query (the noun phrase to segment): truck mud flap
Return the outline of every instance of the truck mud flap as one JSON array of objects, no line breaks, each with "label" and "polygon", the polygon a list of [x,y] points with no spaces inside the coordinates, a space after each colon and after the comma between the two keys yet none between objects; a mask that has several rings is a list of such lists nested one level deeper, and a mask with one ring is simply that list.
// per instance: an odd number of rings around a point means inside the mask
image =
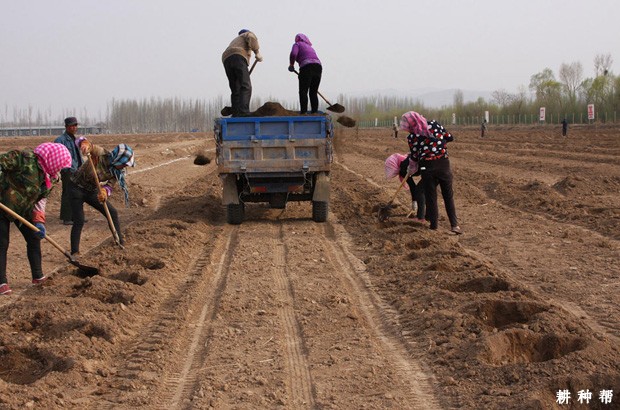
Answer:
[{"label": "truck mud flap", "polygon": [[227,174],[222,177],[223,189],[223,195],[222,197],[223,205],[236,204],[236,205],[240,204],[239,195],[238,191],[237,186],[236,176],[232,174]]},{"label": "truck mud flap", "polygon": [[317,202],[324,202],[329,203],[330,191],[330,179],[328,174],[324,172],[319,172],[316,176],[316,183],[313,194],[312,201]]}]

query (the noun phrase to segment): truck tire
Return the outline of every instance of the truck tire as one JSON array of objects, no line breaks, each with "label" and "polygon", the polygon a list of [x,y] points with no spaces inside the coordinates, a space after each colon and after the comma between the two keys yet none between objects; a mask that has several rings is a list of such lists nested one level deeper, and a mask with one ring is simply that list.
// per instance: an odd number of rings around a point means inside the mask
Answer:
[{"label": "truck tire", "polygon": [[328,213],[328,202],[322,201],[312,201],[312,217],[313,221],[319,223],[327,221]]},{"label": "truck tire", "polygon": [[235,225],[241,224],[244,218],[244,203],[238,204],[227,204],[227,223]]}]

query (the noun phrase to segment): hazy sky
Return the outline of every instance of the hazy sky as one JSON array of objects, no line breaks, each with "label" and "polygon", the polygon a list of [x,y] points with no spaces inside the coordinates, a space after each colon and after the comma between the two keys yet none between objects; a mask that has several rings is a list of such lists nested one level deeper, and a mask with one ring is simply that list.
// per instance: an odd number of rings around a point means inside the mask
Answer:
[{"label": "hazy sky", "polygon": [[475,0],[317,0],[313,1],[109,0],[0,0],[0,116],[15,107],[55,112],[74,109],[78,115],[85,106],[89,115],[105,114],[105,104],[113,99],[131,99],[179,97],[210,100],[220,95],[229,103],[229,91],[220,55],[241,28],[249,28],[258,36],[264,61],[258,64],[252,75],[253,96],[297,102],[297,81],[295,75],[287,71],[289,53],[296,33],[305,33],[312,41],[324,67],[320,90],[333,104],[339,94],[356,95],[394,89],[409,91],[425,88],[491,91],[499,89],[515,92],[520,85],[528,86],[530,77],[547,67],[557,73],[561,63],[582,62],[585,78],[594,76],[593,59],[598,54],[610,54],[614,60],[612,71],[617,75],[620,62],[620,0],[525,0],[519,1]]}]

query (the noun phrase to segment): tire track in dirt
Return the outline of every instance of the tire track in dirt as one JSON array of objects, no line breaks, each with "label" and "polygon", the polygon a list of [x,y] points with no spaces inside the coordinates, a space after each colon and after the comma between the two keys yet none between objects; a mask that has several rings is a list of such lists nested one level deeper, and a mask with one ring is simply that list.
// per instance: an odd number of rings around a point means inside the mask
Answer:
[{"label": "tire track in dirt", "polygon": [[372,283],[366,273],[362,262],[347,249],[352,245],[347,231],[335,221],[331,220],[325,226],[325,234],[321,240],[328,250],[328,256],[339,273],[344,276],[351,292],[359,301],[358,306],[369,324],[375,336],[379,340],[388,359],[399,376],[409,387],[407,409],[437,409],[441,408],[433,392],[433,378],[424,372],[420,364],[414,358],[420,356],[420,349],[411,341],[405,341],[398,333],[402,327],[398,322],[398,315],[379,295],[374,292]]},{"label": "tire track in dirt", "polygon": [[[159,291],[168,295],[152,317],[151,322],[138,331],[133,340],[127,343],[119,360],[121,364],[116,377],[110,384],[121,390],[135,391],[140,384],[159,386],[156,401],[149,397],[141,397],[139,391],[132,400],[137,400],[143,405],[149,403],[156,408],[185,408],[192,395],[197,375],[196,370],[201,367],[206,353],[210,319],[216,314],[218,301],[226,282],[226,261],[230,258],[231,246],[236,237],[236,229],[232,228],[232,232],[225,232],[219,235],[215,246],[209,242],[189,264],[187,280],[180,286],[166,285]],[[167,352],[177,357],[173,360],[166,360],[167,365],[175,363],[172,367],[163,368],[157,373],[144,370],[153,359],[153,355],[159,355],[171,346],[175,346],[174,352]],[[126,396],[116,396],[103,398],[110,408],[118,408],[118,404],[125,405],[128,400]],[[98,399],[98,407],[106,404]],[[212,260],[219,256],[219,261]],[[211,275],[211,265],[214,271]]]},{"label": "tire track in dirt", "polygon": [[[205,245],[202,251],[203,255],[193,267],[194,274],[203,278],[211,265],[214,270],[213,274],[209,279],[204,281],[200,291],[193,299],[203,304],[198,317],[193,319],[189,326],[192,330],[186,341],[192,341],[188,346],[184,346],[181,350],[187,352],[184,361],[183,367],[181,371],[168,376],[165,385],[164,397],[169,397],[169,393],[173,393],[170,403],[162,408],[180,408],[191,402],[198,379],[199,370],[203,367],[211,335],[211,321],[218,311],[219,300],[225,288],[231,256],[235,248],[230,245],[236,243],[238,227],[227,226],[224,232],[218,237],[218,241],[212,249],[212,244]],[[219,261],[215,263],[211,260],[221,254]]]},{"label": "tire track in dirt", "polygon": [[270,243],[273,254],[273,275],[275,279],[275,287],[276,293],[283,302],[277,314],[282,318],[284,342],[286,349],[286,361],[289,372],[289,399],[294,408],[314,408],[315,402],[311,377],[307,361],[304,354],[303,340],[298,322],[293,308],[294,304],[294,296],[291,283],[287,273],[287,266],[295,261],[288,261],[282,224],[275,225],[271,223],[270,228],[271,239]]}]

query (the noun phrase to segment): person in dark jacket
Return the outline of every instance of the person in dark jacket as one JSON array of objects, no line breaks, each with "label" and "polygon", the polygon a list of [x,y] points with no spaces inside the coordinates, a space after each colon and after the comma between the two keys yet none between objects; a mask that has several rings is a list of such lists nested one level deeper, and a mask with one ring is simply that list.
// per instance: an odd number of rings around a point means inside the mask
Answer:
[{"label": "person in dark jacket", "polygon": [[[425,195],[428,219],[430,220],[430,229],[436,230],[438,226],[437,184],[441,187],[441,191],[452,232],[460,235],[462,231],[458,223],[453,196],[453,177],[448,156],[447,143],[453,141],[453,136],[440,124],[436,121],[428,121],[421,115],[413,110],[402,115],[400,123],[400,128],[409,132],[407,139],[410,150],[409,160],[416,161],[421,175]],[[413,167],[410,173],[414,173]]]},{"label": "person in dark jacket", "polygon": [[568,123],[565,117],[561,122],[562,126],[562,136],[565,137],[567,136],[568,124]]},{"label": "person in dark jacket", "polygon": [[[80,138],[78,142],[80,149],[91,157],[72,175],[71,202],[74,222],[71,231],[71,254],[79,254],[82,228],[84,224],[84,211],[83,206],[85,202],[107,218],[103,204],[113,192],[113,188],[117,183],[123,192],[125,204],[129,206],[129,194],[125,179],[126,168],[135,166],[133,149],[124,144],[119,144],[112,151],[108,151],[102,147],[91,144],[86,138]],[[124,244],[124,242],[117,210],[111,203],[107,202],[107,206],[115,229],[119,237],[120,245]],[[97,185],[90,160],[94,163],[98,178],[101,185]]]},{"label": "person in dark jacket", "polygon": [[10,209],[38,228],[38,233],[0,209],[0,295],[9,295],[12,291],[9,286],[6,272],[9,243],[10,222],[14,222],[20,231],[26,242],[26,252],[30,265],[33,285],[39,285],[48,278],[43,274],[40,242],[45,236],[45,210],[47,199],[54,185],[58,180],[60,171],[71,166],[71,155],[65,146],[55,143],[43,143],[34,149],[14,150],[0,155],[0,200],[2,204]]},{"label": "person in dark jacket", "polygon": [[306,35],[300,33],[295,36],[295,42],[291,50],[289,57],[289,71],[294,72],[295,70],[294,65],[296,61],[299,66],[299,73],[298,77],[299,89],[300,111],[301,115],[307,113],[308,103],[308,99],[310,100],[311,114],[317,113],[319,104],[318,97],[318,89],[321,81],[322,73],[322,65],[309,39]]},{"label": "person in dark jacket", "polygon": [[70,192],[71,176],[83,163],[82,155],[76,145],[76,133],[79,125],[76,117],[68,117],[64,119],[65,127],[65,132],[54,140],[55,143],[59,143],[65,146],[70,152],[72,160],[71,167],[61,171],[62,186],[62,190],[60,212],[60,219],[64,225],[72,225],[72,216],[71,205],[69,197]]}]

